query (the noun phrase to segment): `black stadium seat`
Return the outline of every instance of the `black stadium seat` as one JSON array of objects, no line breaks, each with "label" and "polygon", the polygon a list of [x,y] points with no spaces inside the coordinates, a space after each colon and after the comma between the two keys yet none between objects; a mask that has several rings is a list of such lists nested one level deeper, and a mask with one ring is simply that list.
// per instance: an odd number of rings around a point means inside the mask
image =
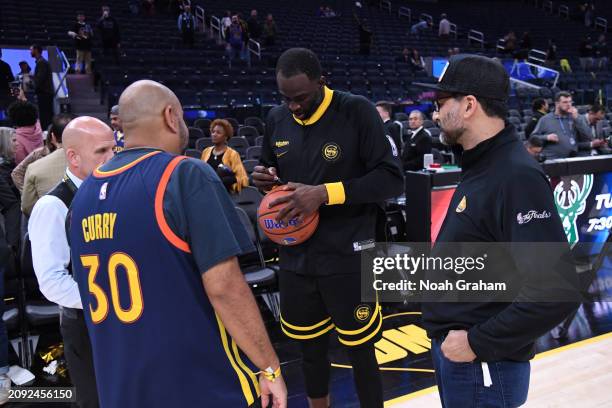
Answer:
[{"label": "black stadium seat", "polygon": [[247,160],[252,159],[258,160],[260,158],[261,154],[261,146],[252,146],[246,149],[246,158]]},{"label": "black stadium seat", "polygon": [[228,145],[237,151],[243,159],[246,157],[246,150],[250,147],[249,143],[246,138],[240,136],[237,136],[230,138],[228,142]]},{"label": "black stadium seat", "polygon": [[189,127],[189,145],[190,149],[195,147],[196,140],[197,140],[204,137],[204,134],[201,129],[193,127]]},{"label": "black stadium seat", "polygon": [[206,147],[213,146],[212,139],[209,137],[202,137],[204,138],[197,139],[195,143],[195,149],[199,151],[203,151]]},{"label": "black stadium seat", "polygon": [[241,255],[239,259],[246,281],[253,291],[255,295],[260,295],[263,299],[277,321],[280,316],[280,304],[277,279],[276,270],[270,267],[266,266],[262,251],[253,226],[249,217],[241,207],[236,207],[237,213],[251,240],[255,247],[255,251]]}]

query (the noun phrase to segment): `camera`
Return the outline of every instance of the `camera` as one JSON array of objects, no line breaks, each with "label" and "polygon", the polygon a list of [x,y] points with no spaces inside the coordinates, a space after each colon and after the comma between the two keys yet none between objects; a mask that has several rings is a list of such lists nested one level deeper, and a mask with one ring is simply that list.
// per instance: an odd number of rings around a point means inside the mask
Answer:
[{"label": "camera", "polygon": [[11,93],[12,96],[16,97],[19,95],[22,83],[21,84],[21,80],[17,80],[10,82],[9,85]]}]

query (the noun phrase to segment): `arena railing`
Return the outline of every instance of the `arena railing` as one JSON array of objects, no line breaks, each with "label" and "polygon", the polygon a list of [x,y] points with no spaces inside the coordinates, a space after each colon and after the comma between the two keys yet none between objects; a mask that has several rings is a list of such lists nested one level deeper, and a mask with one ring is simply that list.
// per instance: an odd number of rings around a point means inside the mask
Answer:
[{"label": "arena railing", "polygon": [[248,49],[249,53],[251,53],[257,56],[260,61],[261,59],[261,47],[260,43],[252,39],[249,39],[248,45]]},{"label": "arena railing", "polygon": [[386,9],[391,15],[391,2],[388,0],[380,0],[379,7],[382,9]]},{"label": "arena railing", "polygon": [[398,16],[399,18],[403,17],[407,17],[409,21],[409,25],[411,22],[411,9],[407,7],[399,7],[398,12]]},{"label": "arena railing", "polygon": [[542,50],[535,49],[531,49],[530,51],[529,49],[527,61],[533,63],[544,63],[546,60],[546,52]]},{"label": "arena railing", "polygon": [[472,29],[468,32],[467,40],[468,39],[469,44],[473,42],[475,42],[479,43],[481,48],[484,48],[484,35],[482,32]]},{"label": "arena railing", "polygon": [[210,34],[211,38],[215,38],[215,31],[219,41],[223,40],[222,28],[221,27],[221,22],[219,18],[215,16],[211,16],[210,25]]},{"label": "arena railing", "polygon": [[506,49],[506,40],[503,38],[499,38],[497,41],[496,47],[496,51],[499,53],[504,53]]},{"label": "arena railing", "polygon": [[200,6],[196,6],[195,11],[196,24],[199,25],[201,31],[204,32],[206,31],[205,10]]},{"label": "arena railing", "polygon": [[606,18],[598,17],[595,20],[595,29],[601,28],[603,32],[607,32],[607,24],[608,26],[607,20]]},{"label": "arena railing", "polygon": [[458,34],[457,25],[453,23],[450,23],[450,35],[452,35],[456,41],[457,37],[458,39]]}]

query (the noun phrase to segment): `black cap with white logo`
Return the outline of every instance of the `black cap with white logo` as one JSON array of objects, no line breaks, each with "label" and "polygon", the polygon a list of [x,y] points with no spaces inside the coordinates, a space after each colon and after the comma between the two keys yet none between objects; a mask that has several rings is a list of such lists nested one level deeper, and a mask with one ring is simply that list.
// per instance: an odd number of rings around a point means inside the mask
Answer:
[{"label": "black cap with white logo", "polygon": [[478,55],[466,54],[461,54],[452,56],[442,72],[437,84],[417,83],[413,84],[432,89],[437,91],[451,94],[454,93],[504,101],[508,99],[510,86],[509,81],[509,76],[504,67],[498,60]]}]

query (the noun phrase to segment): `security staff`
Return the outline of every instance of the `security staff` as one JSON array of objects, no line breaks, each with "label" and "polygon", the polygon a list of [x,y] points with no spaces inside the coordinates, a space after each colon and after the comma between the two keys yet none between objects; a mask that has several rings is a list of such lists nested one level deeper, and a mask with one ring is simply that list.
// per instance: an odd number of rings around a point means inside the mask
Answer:
[{"label": "security staff", "polygon": [[386,134],[390,139],[390,143],[392,143],[392,149],[395,148],[399,155],[401,155],[402,141],[401,132],[401,128],[399,124],[391,120],[392,106],[391,102],[384,101],[380,101],[376,103],[376,108],[384,124],[384,127]]},{"label": "security staff", "polygon": [[[461,181],[454,194],[435,246],[442,242],[554,242],[568,244],[553,199],[552,191],[544,172],[522,145],[513,126],[505,122],[509,87],[508,74],[500,63],[486,57],[471,55],[458,55],[451,58],[438,83],[432,86],[437,91],[434,118],[441,128],[444,144],[461,145],[463,149]],[[558,290],[534,284],[537,272],[522,279],[513,303],[492,302],[422,303],[424,325],[432,342],[432,353],[440,396],[444,407],[468,407],[483,406],[516,407],[522,405],[527,398],[530,370],[529,361],[534,355],[535,340],[554,327],[578,307],[576,302],[526,302],[518,299],[554,297]],[[510,262],[498,263],[494,266],[497,270],[508,267],[513,277],[525,276],[525,272]],[[513,261],[520,265],[522,259],[513,256]],[[562,278],[570,279],[574,273]],[[537,214],[529,218],[525,214]]]},{"label": "security staff", "polygon": [[404,170],[411,171],[417,171],[424,168],[424,154],[432,154],[432,137],[430,132],[424,128],[424,114],[418,110],[413,110],[409,116],[409,121],[410,133],[402,149],[401,159]]},{"label": "security staff", "polygon": [[300,341],[307,394],[311,407],[329,407],[328,387],[330,371],[328,356],[328,333],[335,327],[340,343],[346,346],[353,369],[358,397],[363,407],[383,407],[381,381],[373,345],[379,339],[382,318],[379,305],[362,302],[360,294],[360,252],[374,245],[377,214],[380,209],[378,203],[400,194],[403,186],[402,175],[385,135],[382,123],[373,105],[363,97],[332,90],[326,87],[318,58],[311,50],[295,47],[283,53],[277,63],[276,72],[279,91],[286,103],[272,109],[268,117],[260,162],[253,172],[253,180],[257,187],[268,190],[280,180],[290,182],[283,188],[292,194],[274,201],[270,205],[286,204],[276,219],[286,221],[295,217],[305,217],[319,209],[320,218],[317,230],[309,240],[299,245],[280,249],[281,328],[287,336]]},{"label": "security staff", "polygon": [[60,329],[64,343],[64,351],[71,377],[77,390],[77,404],[79,408],[94,408],[99,406],[90,338],[85,323],[82,302],[76,281],[73,277],[70,259],[70,248],[66,236],[65,224],[68,210],[78,189],[94,168],[112,157],[112,149],[114,142],[111,129],[101,121],[95,118],[85,116],[72,120],[66,127],[62,136],[67,165],[64,176],[58,185],[36,202],[29,220],[28,229],[32,247],[32,260],[41,293],[49,300],[59,305],[61,309]]}]

